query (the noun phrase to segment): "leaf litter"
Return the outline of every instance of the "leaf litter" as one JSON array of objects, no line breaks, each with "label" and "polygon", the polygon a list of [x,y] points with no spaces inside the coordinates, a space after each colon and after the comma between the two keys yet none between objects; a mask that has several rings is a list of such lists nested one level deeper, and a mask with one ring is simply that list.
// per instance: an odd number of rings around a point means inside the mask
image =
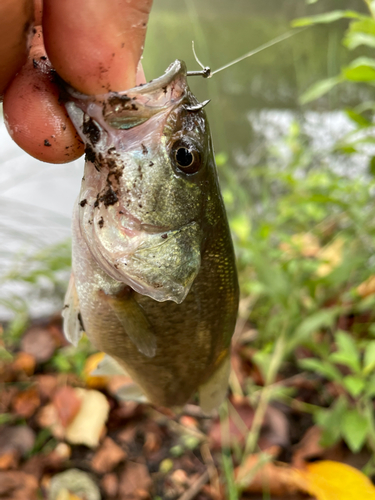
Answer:
[{"label": "leaf litter", "polygon": [[[184,500],[219,500],[228,498],[229,482],[233,480],[239,498],[262,499],[266,491],[268,498],[335,500],[375,499],[375,490],[370,480],[358,470],[370,459],[367,451],[354,455],[341,441],[325,449],[321,444],[322,432],[304,412],[279,402],[268,405],[260,428],[257,451],[244,457],[240,456],[252,427],[257,406],[256,400],[243,395],[250,372],[260,385],[265,382],[252,359],[255,349],[240,340],[233,350],[233,362],[238,389],[229,397],[225,413],[207,418],[196,405],[188,404],[179,416],[167,409],[155,408],[133,402],[117,401],[116,393],[121,385],[130,381],[126,378],[96,376],[91,374],[104,355],[100,353],[91,354],[87,343],[85,353],[79,352],[64,371],[56,361],[65,345],[60,328],[53,319],[53,329],[47,324],[28,329],[7,360],[0,360],[0,497],[12,500],[44,498],[50,500],[145,500],[149,499]],[[317,385],[303,375],[291,376],[282,374],[277,383],[294,389],[294,401],[310,404],[312,396],[317,397]],[[29,341],[34,334],[45,342],[41,355],[36,355]],[[223,472],[223,453],[230,454],[233,466],[231,479]],[[251,325],[245,325],[244,331],[251,330]]]}]

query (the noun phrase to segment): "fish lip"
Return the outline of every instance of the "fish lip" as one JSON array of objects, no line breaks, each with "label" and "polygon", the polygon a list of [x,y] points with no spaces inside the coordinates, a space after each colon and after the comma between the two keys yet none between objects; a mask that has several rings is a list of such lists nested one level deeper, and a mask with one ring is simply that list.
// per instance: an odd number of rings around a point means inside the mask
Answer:
[{"label": "fish lip", "polygon": [[159,90],[165,85],[168,85],[176,76],[179,73],[185,77],[187,73],[187,69],[184,61],[177,59],[166,69],[164,74],[159,77],[148,82],[119,92],[111,91],[105,94],[96,94],[95,96],[84,94],[78,91],[65,82],[64,88],[70,97],[76,99],[93,100],[93,98],[97,100],[103,98],[109,94],[121,96],[123,94],[131,93],[144,94]]}]

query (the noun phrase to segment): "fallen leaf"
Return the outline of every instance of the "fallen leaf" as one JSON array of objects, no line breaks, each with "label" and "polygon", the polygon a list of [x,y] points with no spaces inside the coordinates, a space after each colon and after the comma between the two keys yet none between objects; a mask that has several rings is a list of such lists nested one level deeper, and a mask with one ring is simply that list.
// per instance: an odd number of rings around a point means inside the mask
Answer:
[{"label": "fallen leaf", "polygon": [[109,381],[110,377],[108,376],[98,375],[98,376],[91,374],[97,367],[99,363],[104,359],[105,353],[99,352],[88,357],[85,363],[84,368],[82,374],[86,384],[86,386],[95,389],[101,388],[105,388]]},{"label": "fallen leaf", "polygon": [[58,384],[58,378],[56,375],[46,374],[39,374],[35,376],[37,383],[41,399],[45,401],[51,399],[55,391]]},{"label": "fallen leaf", "polygon": [[60,490],[59,494],[57,495],[56,500],[85,500],[85,497],[79,496],[76,495],[70,492],[68,491],[70,490],[63,488],[65,489]]},{"label": "fallen leaf", "polygon": [[11,365],[11,369],[16,372],[23,372],[30,377],[34,372],[36,363],[35,357],[31,354],[26,352],[19,352],[16,356],[14,360]]},{"label": "fallen leaf", "polygon": [[266,490],[271,495],[279,496],[292,494],[298,491],[300,485],[303,481],[296,472],[295,469],[287,465],[276,465],[272,460],[277,456],[280,451],[279,446],[274,446],[264,453],[260,453],[249,455],[243,464],[235,469],[236,483],[241,486],[244,491],[254,493],[261,493]]},{"label": "fallen leaf", "polygon": [[223,421],[217,417],[213,422],[208,435],[212,449],[218,449],[230,446],[237,442],[238,443],[243,444],[246,436],[252,424],[254,416],[254,409],[245,401],[232,401],[232,405],[230,406],[229,417]]},{"label": "fallen leaf", "polygon": [[42,363],[48,361],[52,356],[57,346],[55,341],[53,337],[49,332],[48,328],[38,327],[36,326],[29,329],[24,335],[21,341],[21,347],[22,351],[32,355],[38,363]]},{"label": "fallen leaf", "polygon": [[124,470],[120,477],[119,492],[119,497],[122,500],[138,500],[144,498],[146,492],[147,497],[152,485],[152,481],[146,466],[142,464],[132,462],[128,462],[126,465]]},{"label": "fallen leaf", "polygon": [[373,275],[359,285],[356,290],[359,295],[363,298],[374,294],[375,292],[375,275]]},{"label": "fallen leaf", "polygon": [[73,444],[83,444],[94,449],[99,444],[99,440],[109,413],[110,406],[105,396],[101,393],[95,390],[87,390],[76,387],[75,391],[77,395],[81,400],[81,405],[79,411],[73,420],[66,429],[65,436],[68,441]]},{"label": "fallen leaf", "polygon": [[318,500],[375,500],[375,488],[370,479],[357,469],[343,463],[326,460],[325,461],[315,462],[307,465],[306,470],[299,471],[300,475],[306,482],[306,492],[313,496]]},{"label": "fallen leaf", "polygon": [[32,416],[40,405],[40,398],[36,387],[31,387],[27,389],[16,394],[12,401],[12,405],[14,412],[23,417],[28,418]]},{"label": "fallen leaf", "polygon": [[102,479],[100,484],[102,489],[107,496],[110,497],[116,497],[117,499],[119,483],[117,475],[113,473],[110,473],[105,475]]},{"label": "fallen leaf", "polygon": [[[101,500],[100,492],[99,489],[89,474],[78,469],[71,469],[53,476],[50,482],[48,500],[59,500],[63,494],[68,500],[72,500],[78,498],[84,500]],[[66,497],[67,493],[71,495],[70,497]]]},{"label": "fallen leaf", "polygon": [[112,471],[118,464],[126,458],[126,454],[123,449],[114,442],[111,438],[108,437],[104,439],[103,443],[99,449],[95,454],[92,460],[92,467],[95,472],[102,474]]},{"label": "fallen leaf", "polygon": [[291,236],[290,243],[286,242],[283,242],[279,245],[280,249],[284,251],[288,256],[293,257],[300,255],[304,256],[309,258],[314,257],[319,253],[321,247],[320,246],[319,239],[314,235],[310,233],[298,233]]},{"label": "fallen leaf", "polygon": [[29,452],[35,444],[35,433],[28,426],[20,425],[21,426],[9,427],[2,427],[0,435],[0,469],[5,470],[17,467],[19,458]]},{"label": "fallen leaf", "polygon": [[58,417],[61,423],[64,427],[68,426],[77,414],[81,406],[81,400],[78,396],[75,389],[70,386],[65,385],[65,386],[58,388],[54,394],[52,400],[52,402],[56,409]]},{"label": "fallen leaf", "polygon": [[322,262],[316,271],[317,276],[324,277],[331,273],[335,269],[341,264],[343,257],[343,248],[345,244],[345,240],[343,238],[337,237],[332,243],[328,245],[321,249],[317,255],[318,259]]},{"label": "fallen leaf", "polygon": [[35,434],[33,430],[29,427],[25,425],[18,425],[20,426],[8,427],[2,427],[0,437],[0,453],[13,449],[17,450],[21,455],[25,455],[33,448],[35,441]]},{"label": "fallen leaf", "polygon": [[322,432],[320,428],[316,426],[311,426],[307,431],[303,437],[300,442],[295,448],[292,459],[292,465],[298,468],[303,468],[305,465],[307,460],[314,458],[321,457],[326,449],[321,446],[320,443],[322,435]]},{"label": "fallen leaf", "polygon": [[40,428],[49,428],[55,438],[59,439],[64,439],[65,434],[65,430],[60,421],[58,417],[57,411],[54,405],[51,403],[40,409],[36,416],[36,421]]},{"label": "fallen leaf", "polygon": [[37,479],[33,476],[20,471],[8,471],[0,472],[0,498],[7,500],[37,500],[37,490],[38,486]]},{"label": "fallen leaf", "polygon": [[19,453],[15,450],[14,449],[0,454],[0,470],[3,470],[14,469],[18,468],[19,457]]}]

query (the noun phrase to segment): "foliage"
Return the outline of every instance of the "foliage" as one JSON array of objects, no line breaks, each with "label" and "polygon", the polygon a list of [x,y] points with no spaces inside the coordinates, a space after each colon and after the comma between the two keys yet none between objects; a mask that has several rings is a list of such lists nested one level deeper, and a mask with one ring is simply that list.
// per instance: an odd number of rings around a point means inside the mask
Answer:
[{"label": "foliage", "polygon": [[[375,379],[373,309],[375,301],[374,275],[375,217],[374,195],[375,191],[374,156],[369,162],[367,171],[360,174],[337,173],[330,164],[327,151],[316,151],[306,141],[299,123],[294,123],[285,139],[288,161],[275,149],[269,152],[266,161],[251,167],[245,190],[234,199],[229,192],[223,192],[230,212],[239,262],[240,279],[246,310],[257,332],[255,361],[263,374],[267,386],[258,395],[258,411],[262,412],[275,395],[269,390],[284,362],[288,360],[332,385],[321,384],[325,400],[322,407],[308,408],[323,431],[322,444],[329,446],[342,437],[353,452],[358,452],[365,444],[375,451],[374,411],[373,403]],[[350,19],[343,43],[350,50],[363,46],[373,49],[375,45],[375,2],[365,1],[369,8],[369,15],[353,11],[336,11],[295,21],[294,26],[328,23],[341,19]],[[353,126],[353,131],[337,143],[333,152],[339,158],[363,151],[365,146],[373,144],[373,113],[375,102],[367,102],[345,111]],[[318,82],[305,92],[300,101],[305,104],[324,95],[339,83],[375,85],[375,59],[362,55],[343,67],[339,76]],[[248,439],[248,451],[253,453],[258,430],[253,430]],[[240,206],[246,199],[249,184],[253,184],[253,203]]]}]

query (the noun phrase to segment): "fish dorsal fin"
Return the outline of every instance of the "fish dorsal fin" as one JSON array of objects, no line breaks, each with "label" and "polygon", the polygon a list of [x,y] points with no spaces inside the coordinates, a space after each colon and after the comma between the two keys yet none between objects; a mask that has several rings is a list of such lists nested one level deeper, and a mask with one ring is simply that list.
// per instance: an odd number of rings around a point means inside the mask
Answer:
[{"label": "fish dorsal fin", "polygon": [[141,390],[138,385],[134,383],[130,383],[120,387],[116,394],[116,395],[120,400],[129,401],[135,401],[141,403],[147,403],[148,401],[146,397]]},{"label": "fish dorsal fin", "polygon": [[76,347],[81,338],[84,330],[79,305],[79,301],[75,285],[74,275],[72,273],[71,275],[68,287],[64,300],[64,307],[62,312],[63,322],[63,329],[65,337]]},{"label": "fish dorsal fin", "polygon": [[106,298],[115,315],[122,325],[127,335],[140,352],[146,356],[151,358],[155,356],[157,344],[155,335],[150,322],[144,310],[136,301],[133,296],[132,291],[114,296],[106,295]]},{"label": "fish dorsal fin", "polygon": [[229,355],[226,355],[225,359],[221,362],[219,366],[208,381],[199,387],[199,399],[201,408],[204,413],[208,414],[213,410],[219,407],[226,395],[228,387],[228,382],[230,371],[230,359]]},{"label": "fish dorsal fin", "polygon": [[105,355],[103,359],[91,373],[91,375],[96,376],[103,376],[124,375],[128,375],[126,371],[120,365],[115,359],[108,355]]}]

